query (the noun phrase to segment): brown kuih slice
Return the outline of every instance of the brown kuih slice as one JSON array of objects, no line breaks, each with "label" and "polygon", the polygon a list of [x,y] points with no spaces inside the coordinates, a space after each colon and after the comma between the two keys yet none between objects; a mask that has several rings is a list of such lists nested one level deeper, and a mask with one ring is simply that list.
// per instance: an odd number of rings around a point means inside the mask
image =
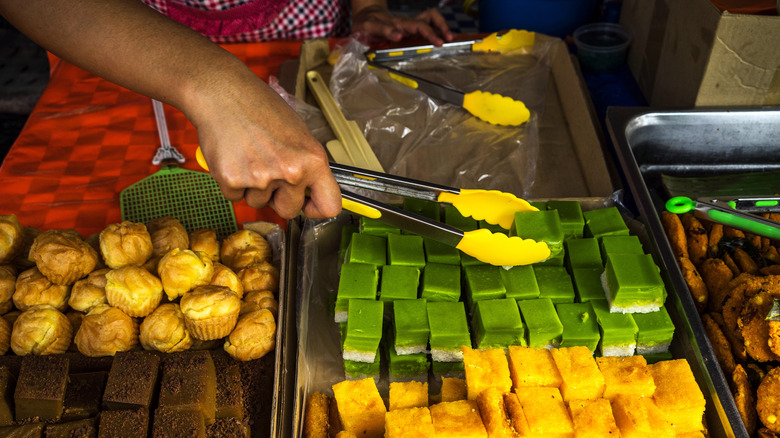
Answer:
[{"label": "brown kuih slice", "polygon": [[731,346],[717,322],[708,314],[702,315],[702,319],[706,333],[713,347],[714,352],[719,364],[725,373],[731,373],[734,371],[736,364],[731,350]]},{"label": "brown kuih slice", "polygon": [[701,263],[699,270],[702,279],[706,286],[710,296],[708,303],[708,310],[712,312],[721,312],[724,303],[728,297],[729,283],[734,277],[733,272],[728,267],[723,260],[716,258],[710,258]]}]

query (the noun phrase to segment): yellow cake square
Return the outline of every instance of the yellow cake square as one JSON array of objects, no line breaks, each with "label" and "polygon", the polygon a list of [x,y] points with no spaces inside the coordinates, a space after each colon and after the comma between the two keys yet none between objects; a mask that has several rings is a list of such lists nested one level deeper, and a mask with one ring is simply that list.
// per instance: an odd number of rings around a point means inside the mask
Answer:
[{"label": "yellow cake square", "polygon": [[605,387],[605,380],[589,348],[584,346],[552,349],[551,354],[561,377],[560,391],[564,401],[577,400],[590,400],[602,397]]},{"label": "yellow cake square", "polygon": [[431,406],[430,411],[436,436],[455,438],[487,438],[487,433],[481,418],[476,401],[470,400],[460,400],[451,402],[443,402]]},{"label": "yellow cake square", "polygon": [[508,346],[508,356],[511,379],[516,392],[523,387],[532,387],[541,386],[558,388],[561,384],[561,376],[549,350],[542,348],[536,348],[517,346]]},{"label": "yellow cake square", "polygon": [[503,395],[504,399],[504,404],[512,429],[520,435],[525,437],[530,435],[530,431],[527,419],[517,396],[515,393],[506,393]]},{"label": "yellow cake square", "polygon": [[597,357],[596,361],[601,372],[605,380],[605,388],[603,397],[612,401],[617,394],[631,395],[647,397],[651,397],[655,391],[655,384],[644,357],[640,355],[625,357]]},{"label": "yellow cake square", "polygon": [[617,394],[612,402],[612,408],[614,417],[623,438],[645,438],[649,437],[658,438],[664,438],[673,437],[674,433],[670,423],[666,420],[664,415],[655,404],[652,398],[633,395]]},{"label": "yellow cake square", "polygon": [[591,400],[571,400],[568,404],[569,411],[573,422],[575,434],[575,438],[615,438],[620,437],[620,433],[613,415],[611,405],[608,399],[601,398]]},{"label": "yellow cake square", "polygon": [[428,394],[428,382],[409,381],[411,382],[391,382],[389,385],[389,410],[402,409],[416,407],[426,407],[429,405]]},{"label": "yellow cake square", "polygon": [[462,346],[463,358],[467,388],[467,398],[470,400],[476,400],[477,396],[484,390],[488,388],[498,388],[502,393],[511,391],[512,383],[510,376],[508,362],[503,349],[496,349],[480,350],[472,349],[466,346]]},{"label": "yellow cake square", "polygon": [[657,362],[658,363],[647,365],[656,386],[653,398],[658,408],[663,412],[678,434],[703,430],[703,417],[705,409],[705,400],[701,390],[695,379],[689,364],[684,358]]},{"label": "yellow cake square", "polygon": [[443,377],[441,387],[441,402],[448,402],[461,400],[465,400],[467,395],[467,388],[465,379],[453,377]]},{"label": "yellow cake square", "polygon": [[332,386],[338,409],[340,419],[344,430],[362,437],[374,437],[381,438],[384,433],[384,421],[386,408],[372,377],[360,380],[340,382]]},{"label": "yellow cake square", "polygon": [[430,412],[427,407],[414,407],[412,408],[391,410],[386,413],[385,418],[385,438],[419,438],[434,437],[435,434]]},{"label": "yellow cake square", "polygon": [[525,387],[516,393],[518,399],[521,405],[529,426],[531,436],[542,435],[546,437],[569,438],[574,437],[574,430],[572,420],[558,388],[546,387]]},{"label": "yellow cake square", "polygon": [[[487,432],[488,437],[493,438],[512,438],[521,436],[518,432],[513,429],[511,420],[505,405],[504,397],[504,393],[500,390],[496,388],[487,388],[481,392],[477,398],[477,402],[482,420]],[[511,393],[505,393],[509,394],[515,395]]]}]

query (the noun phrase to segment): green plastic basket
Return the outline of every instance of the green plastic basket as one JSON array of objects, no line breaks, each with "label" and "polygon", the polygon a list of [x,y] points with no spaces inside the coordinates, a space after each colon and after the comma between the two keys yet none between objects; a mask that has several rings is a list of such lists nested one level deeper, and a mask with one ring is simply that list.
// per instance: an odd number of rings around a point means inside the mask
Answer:
[{"label": "green plastic basket", "polygon": [[164,216],[172,216],[178,219],[188,232],[203,228],[208,228],[216,231],[218,238],[222,239],[238,230],[232,203],[223,196],[216,182],[210,174],[202,172],[186,170],[174,165],[167,165],[154,174],[139,181],[123,190],[120,195],[120,206],[123,220],[146,224],[153,219]]}]

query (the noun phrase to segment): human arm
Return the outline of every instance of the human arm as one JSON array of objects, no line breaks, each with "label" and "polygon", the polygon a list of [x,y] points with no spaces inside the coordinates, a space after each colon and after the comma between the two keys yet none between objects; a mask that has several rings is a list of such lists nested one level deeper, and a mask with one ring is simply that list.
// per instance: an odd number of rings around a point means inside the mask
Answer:
[{"label": "human arm", "polygon": [[325,150],[311,135],[304,123],[282,98],[261,80],[239,59],[194,31],[158,13],[136,0],[0,0],[0,14],[34,41],[56,55],[105,79],[139,93],[169,104],[182,111],[198,130],[199,142],[211,172],[226,198],[235,201],[245,198],[250,206],[257,207],[269,204],[284,218],[292,218],[301,210],[311,218],[334,217],[340,210],[340,191],[329,169]]},{"label": "human arm", "polygon": [[446,42],[452,41],[453,36],[443,16],[435,9],[428,9],[414,16],[395,15],[390,12],[385,0],[352,0],[352,33],[361,33],[366,35],[371,39],[384,39],[390,41],[397,42],[406,36],[419,35],[433,44],[438,46]]}]

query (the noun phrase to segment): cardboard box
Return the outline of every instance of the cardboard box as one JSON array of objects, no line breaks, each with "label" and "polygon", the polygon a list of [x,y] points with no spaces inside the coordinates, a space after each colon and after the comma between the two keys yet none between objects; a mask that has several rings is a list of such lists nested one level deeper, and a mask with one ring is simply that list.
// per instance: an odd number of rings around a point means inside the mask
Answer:
[{"label": "cardboard box", "polygon": [[624,0],[620,23],[634,33],[634,41],[628,55],[627,63],[651,106],[658,107],[747,106],[780,105],[780,16],[734,14],[720,11],[708,0]]}]

